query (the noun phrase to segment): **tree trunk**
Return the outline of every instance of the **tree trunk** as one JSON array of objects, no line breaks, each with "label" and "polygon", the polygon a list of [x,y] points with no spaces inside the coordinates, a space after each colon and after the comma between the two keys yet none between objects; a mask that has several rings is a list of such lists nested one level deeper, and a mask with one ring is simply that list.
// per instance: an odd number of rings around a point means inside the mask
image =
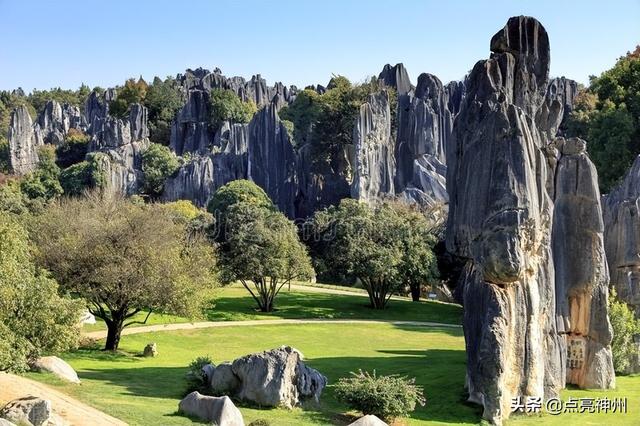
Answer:
[{"label": "tree trunk", "polygon": [[418,284],[410,284],[410,291],[412,299],[412,301],[417,302],[420,300],[421,290],[421,286]]},{"label": "tree trunk", "polygon": [[124,318],[120,318],[107,322],[107,337],[105,345],[105,350],[113,351],[117,350],[119,345],[124,322]]}]

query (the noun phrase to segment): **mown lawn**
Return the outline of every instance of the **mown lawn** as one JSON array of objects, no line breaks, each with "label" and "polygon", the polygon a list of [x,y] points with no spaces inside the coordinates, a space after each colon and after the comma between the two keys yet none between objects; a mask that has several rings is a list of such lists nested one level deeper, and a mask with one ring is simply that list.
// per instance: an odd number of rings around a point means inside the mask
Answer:
[{"label": "mown lawn", "polygon": [[[301,290],[291,291],[283,289],[276,300],[276,311],[269,313],[263,313],[256,310],[255,302],[247,291],[240,285],[233,285],[217,291],[204,317],[197,320],[224,321],[258,320],[283,318],[290,319],[307,319],[311,318],[332,319],[373,319],[407,321],[424,321],[454,324],[461,324],[462,310],[458,305],[430,301],[412,302],[408,300],[391,300],[386,310],[373,310],[368,305],[368,298],[361,295],[332,294]],[[189,322],[188,319],[170,315],[152,314],[146,325]],[[86,331],[104,330],[104,323],[98,319],[96,324],[83,326]],[[140,313],[132,319],[143,321],[146,313]]]}]

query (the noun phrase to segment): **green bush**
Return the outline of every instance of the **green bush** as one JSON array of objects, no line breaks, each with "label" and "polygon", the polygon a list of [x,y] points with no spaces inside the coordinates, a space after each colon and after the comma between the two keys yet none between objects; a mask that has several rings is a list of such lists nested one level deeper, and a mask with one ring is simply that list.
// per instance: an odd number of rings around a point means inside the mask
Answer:
[{"label": "green bush", "polygon": [[247,426],[271,426],[271,424],[268,420],[264,419],[257,419],[253,421]]},{"label": "green bush", "polygon": [[377,376],[374,370],[372,374],[359,370],[358,373],[351,373],[353,377],[341,378],[334,387],[336,398],[350,407],[360,411],[365,415],[372,414],[382,419],[391,420],[397,417],[405,417],[415,410],[416,404],[425,405],[426,401],[421,387],[415,385],[415,379],[411,379],[397,375]]},{"label": "green bush", "polygon": [[49,145],[45,145],[38,148],[39,163],[36,170],[24,177],[20,183],[21,190],[29,199],[40,199],[46,202],[61,195],[63,191],[59,181],[60,169],[56,163],[55,148]]},{"label": "green bush", "polygon": [[64,143],[56,148],[56,162],[60,168],[66,168],[74,164],[76,164],[84,160],[86,155],[89,141],[89,137],[82,132],[75,129],[70,129],[64,141]]},{"label": "green bush", "polygon": [[208,356],[202,356],[196,358],[189,364],[186,376],[187,380],[187,386],[185,392],[186,395],[194,391],[198,391],[202,394],[210,395],[211,392],[207,378],[203,371],[204,367],[209,364],[212,364],[212,359]]},{"label": "green bush", "polygon": [[147,194],[153,197],[157,197],[161,195],[164,189],[165,180],[176,172],[181,165],[176,155],[166,146],[154,143],[151,143],[149,147],[142,153],[142,169],[144,174],[143,191]]},{"label": "green bush", "polygon": [[615,291],[613,291],[609,300],[609,315],[613,330],[612,348],[613,356],[614,370],[619,373],[628,373],[638,355],[637,350],[637,346],[634,341],[634,335],[640,334],[640,321],[636,319],[632,310],[623,302],[616,299]]},{"label": "green bush", "polygon": [[234,92],[230,90],[215,89],[211,91],[210,102],[210,123],[216,129],[220,127],[224,121],[230,121],[236,123],[248,123],[258,109],[253,101],[243,102]]}]

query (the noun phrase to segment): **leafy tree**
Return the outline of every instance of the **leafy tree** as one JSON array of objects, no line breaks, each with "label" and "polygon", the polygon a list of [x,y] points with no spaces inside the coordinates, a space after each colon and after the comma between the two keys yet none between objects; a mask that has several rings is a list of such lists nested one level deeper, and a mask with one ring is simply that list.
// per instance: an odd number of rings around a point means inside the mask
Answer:
[{"label": "leafy tree", "polygon": [[116,99],[109,104],[109,113],[114,116],[121,118],[125,118],[129,110],[130,105],[136,103],[144,103],[148,88],[147,84],[141,76],[137,81],[133,78],[126,81],[124,86],[118,89]]},{"label": "leafy tree", "polygon": [[417,286],[435,276],[435,260],[431,249],[434,241],[427,228],[426,233],[421,227],[425,225],[425,221],[419,218],[416,213],[387,204],[371,207],[364,203],[345,198],[339,205],[317,212],[312,219],[309,228],[305,230],[305,239],[311,247],[314,260],[319,272],[331,271],[345,276],[359,279],[369,295],[371,307],[378,309],[384,309],[393,293],[399,291],[403,284],[413,286]]},{"label": "leafy tree", "polygon": [[101,157],[106,154],[97,152],[86,156],[86,160],[72,165],[61,171],[59,180],[65,194],[72,196],[76,196],[81,194],[88,189],[93,188],[104,188],[106,185],[106,177],[104,171],[101,166]]},{"label": "leafy tree", "polygon": [[84,160],[86,156],[89,142],[89,137],[81,131],[71,128],[67,134],[63,143],[56,148],[56,162],[60,168],[65,168]]},{"label": "leafy tree", "polygon": [[164,189],[164,185],[167,178],[174,174],[181,165],[176,155],[166,146],[154,143],[151,143],[147,149],[142,153],[142,169],[144,174],[143,191],[147,194],[153,197],[157,197],[161,195]]},{"label": "leafy tree", "polygon": [[248,123],[256,112],[257,108],[254,102],[250,100],[246,102],[242,101],[232,90],[215,89],[211,91],[209,103],[210,111],[210,123],[216,130],[226,121],[237,123]]},{"label": "leafy tree", "polygon": [[10,166],[9,162],[10,154],[10,149],[8,140],[3,136],[5,135],[0,135],[0,173],[8,174],[10,171]]},{"label": "leafy tree", "polygon": [[149,121],[150,139],[154,142],[164,145],[169,145],[171,129],[171,122],[184,103],[180,86],[175,79],[170,77],[163,81],[157,76],[148,88],[146,95],[145,104],[149,110]]},{"label": "leafy tree", "polygon": [[11,180],[0,186],[0,217],[6,213],[17,215],[22,215],[28,213],[29,211],[28,205],[23,194],[20,189],[20,185],[16,180]]},{"label": "leafy tree", "polygon": [[613,68],[604,72],[598,77],[591,77],[590,87],[578,95],[575,108],[568,120],[567,131],[570,136],[578,136],[587,140],[589,152],[599,172],[600,188],[602,192],[607,192],[620,181],[640,151],[640,46],[636,50],[619,59]]},{"label": "leafy tree", "polygon": [[[33,223],[32,236],[38,248],[37,257],[38,263],[49,270],[64,289],[82,297],[87,301],[90,312],[105,322],[108,330],[105,349],[114,350],[118,348],[122,329],[134,323],[145,323],[151,313],[159,311],[192,317],[199,314],[209,290],[215,283],[215,257],[212,247],[202,238],[188,238],[186,226],[173,220],[164,210],[156,205],[136,205],[108,192],[102,194],[95,192],[83,198],[64,199],[51,205]],[[147,315],[144,321],[137,321],[132,317],[145,310]]]},{"label": "leafy tree", "polygon": [[278,211],[247,202],[240,202],[229,207],[226,216],[226,236],[221,245],[222,272],[225,282],[239,280],[255,301],[262,312],[271,312],[274,308],[274,302],[281,289],[295,279],[310,279],[313,271],[305,246],[299,241],[296,226]]},{"label": "leafy tree", "polygon": [[38,153],[39,161],[36,170],[24,177],[20,183],[21,190],[25,195],[31,199],[40,199],[47,202],[63,194],[63,189],[59,182],[60,170],[56,163],[55,148],[50,145],[39,146]]},{"label": "leafy tree", "polygon": [[617,300],[614,290],[609,298],[609,317],[612,325],[613,331],[612,349],[613,357],[614,370],[619,373],[627,373],[632,370],[632,366],[640,360],[640,354],[638,354],[638,347],[633,338],[640,333],[640,320],[636,319],[634,313],[624,302]]},{"label": "leafy tree", "polygon": [[36,268],[32,260],[26,232],[15,220],[5,215],[0,215],[0,371],[24,371],[29,361],[43,354],[57,353],[71,349],[76,345],[79,334],[79,321],[82,304],[59,296],[57,283],[48,277],[42,270]]}]

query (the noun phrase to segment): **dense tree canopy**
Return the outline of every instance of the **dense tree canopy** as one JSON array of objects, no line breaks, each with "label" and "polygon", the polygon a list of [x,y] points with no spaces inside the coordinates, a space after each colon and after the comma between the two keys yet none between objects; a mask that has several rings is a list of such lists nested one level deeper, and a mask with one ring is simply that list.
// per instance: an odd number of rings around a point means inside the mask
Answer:
[{"label": "dense tree canopy", "polygon": [[600,77],[592,77],[589,88],[578,96],[575,109],[572,113],[567,124],[568,134],[582,137],[588,141],[588,150],[598,170],[601,190],[606,193],[622,178],[640,151],[640,45],[636,50],[619,59],[613,68],[604,72]]},{"label": "dense tree canopy", "polygon": [[180,166],[180,163],[177,156],[166,146],[154,143],[151,143],[147,149],[142,153],[142,170],[144,174],[143,187],[143,192],[155,198],[161,195],[164,189],[164,185],[167,178],[174,174]]},{"label": "dense tree canopy", "polygon": [[0,214],[0,370],[20,371],[26,369],[28,362],[42,354],[58,353],[70,349],[77,343],[82,304],[59,296],[57,282],[47,277],[45,272],[35,267],[31,258],[26,231],[15,221],[5,214]]},{"label": "dense tree canopy", "polygon": [[22,192],[31,199],[41,199],[45,201],[49,201],[59,196],[63,193],[63,189],[59,182],[60,170],[56,163],[55,147],[49,145],[39,146],[38,153],[39,161],[36,169],[27,175],[21,180],[20,185]]},{"label": "dense tree canopy", "polygon": [[169,146],[171,129],[171,123],[177,113],[184,103],[183,96],[178,82],[173,78],[169,77],[164,81],[157,77],[148,87],[144,103],[149,110],[149,122],[150,138],[153,142]]},{"label": "dense tree canopy", "polygon": [[107,193],[94,193],[82,198],[62,200],[49,206],[44,214],[38,217],[32,225],[32,236],[38,248],[36,257],[40,265],[50,270],[63,288],[86,299],[90,312],[105,322],[108,329],[106,349],[117,349],[122,329],[135,322],[132,318],[140,312],[165,312],[192,317],[199,314],[209,289],[215,284],[215,257],[212,247],[202,237],[196,238],[188,234],[186,225],[172,219],[166,210],[156,205],[136,204]]},{"label": "dense tree canopy", "polygon": [[220,127],[224,121],[229,121],[235,123],[248,123],[251,119],[257,110],[256,104],[252,101],[243,101],[231,90],[215,89],[210,92],[210,123],[216,129]]},{"label": "dense tree canopy", "polygon": [[141,76],[137,81],[133,78],[126,81],[124,86],[117,88],[117,92],[116,99],[112,101],[109,106],[109,113],[114,116],[121,118],[126,117],[130,106],[135,103],[144,103],[148,88],[147,84]]},{"label": "dense tree canopy", "polygon": [[416,290],[412,291],[418,298],[420,286],[427,283],[437,276],[435,258],[432,248],[436,241],[432,233],[432,227],[423,214],[406,206],[386,203],[373,207],[356,200],[344,199],[339,205],[317,212],[304,233],[306,242],[310,245],[316,268],[319,273],[337,273],[347,277],[359,279],[369,295],[371,306],[377,309],[383,309],[394,292],[399,292],[404,285]]}]

